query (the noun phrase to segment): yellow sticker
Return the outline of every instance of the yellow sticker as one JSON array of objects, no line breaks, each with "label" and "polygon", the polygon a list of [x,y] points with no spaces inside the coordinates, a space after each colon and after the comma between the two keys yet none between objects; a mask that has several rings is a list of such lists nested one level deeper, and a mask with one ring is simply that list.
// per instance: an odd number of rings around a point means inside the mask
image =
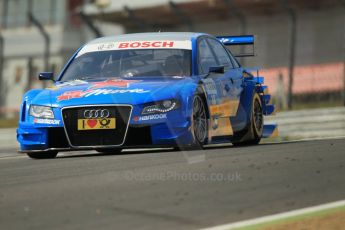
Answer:
[{"label": "yellow sticker", "polygon": [[109,129],[116,129],[116,119],[114,118],[103,118],[99,119],[78,119],[78,130],[92,130]]},{"label": "yellow sticker", "polygon": [[236,116],[239,105],[239,100],[225,100],[220,104],[216,105],[212,105],[210,106],[210,110],[211,116],[213,116],[217,115],[223,117]]}]

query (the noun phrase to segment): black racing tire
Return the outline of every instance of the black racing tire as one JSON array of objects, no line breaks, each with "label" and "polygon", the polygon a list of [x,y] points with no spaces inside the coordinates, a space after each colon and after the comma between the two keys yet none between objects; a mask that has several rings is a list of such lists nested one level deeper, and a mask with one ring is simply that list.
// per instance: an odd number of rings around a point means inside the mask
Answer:
[{"label": "black racing tire", "polygon": [[120,154],[122,151],[122,149],[118,148],[108,148],[110,149],[104,148],[106,149],[96,149],[97,152],[109,155],[116,154]]},{"label": "black racing tire", "polygon": [[204,144],[206,144],[208,136],[208,126],[207,111],[204,99],[203,99],[202,95],[198,94],[195,94],[193,98],[193,104],[191,118],[191,125],[192,133],[194,138],[194,142],[192,146],[190,146],[190,148],[195,149],[203,149]]},{"label": "black racing tire", "polygon": [[191,130],[193,137],[193,143],[189,145],[179,145],[174,147],[175,152],[176,151],[202,150],[204,145],[207,143],[208,135],[208,112],[205,99],[204,94],[201,88],[198,88],[193,97],[192,107],[191,122]]},{"label": "black racing tire", "polygon": [[233,140],[232,143],[234,146],[243,146],[256,145],[260,142],[262,137],[264,120],[263,116],[262,103],[259,95],[256,91],[253,96],[251,112],[251,116],[250,123],[245,130],[234,134]]},{"label": "black racing tire", "polygon": [[26,153],[28,157],[32,158],[33,159],[52,159],[56,157],[58,153],[57,151],[49,151],[45,152],[41,151],[43,152],[34,152]]},{"label": "black racing tire", "polygon": [[201,93],[198,93],[194,95],[193,100],[191,119],[191,129],[194,141],[191,145],[185,146],[178,146],[174,147],[174,150],[179,151],[198,150],[202,150],[204,145],[207,141],[208,135],[208,118],[206,105]]}]

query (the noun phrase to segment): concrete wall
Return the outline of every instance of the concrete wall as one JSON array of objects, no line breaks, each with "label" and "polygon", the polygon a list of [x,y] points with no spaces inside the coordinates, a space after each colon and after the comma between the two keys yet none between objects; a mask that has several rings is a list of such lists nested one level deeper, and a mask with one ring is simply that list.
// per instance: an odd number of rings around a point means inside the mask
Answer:
[{"label": "concrete wall", "polygon": [[[297,12],[298,17],[297,28],[296,65],[305,65],[336,62],[343,61],[344,57],[345,27],[345,8],[332,8],[323,10],[310,10]],[[256,17],[247,16],[248,23],[247,33],[257,35],[256,48],[257,57],[247,58],[246,64],[252,66],[258,66],[266,68],[286,66],[288,62],[289,52],[289,19],[286,13],[277,15],[272,15]],[[207,23],[195,23],[195,31],[204,32],[216,35],[226,35],[224,34],[236,35],[240,34],[240,22],[235,18],[231,18],[227,20]],[[184,26],[174,28],[171,30],[185,31],[188,29]]]},{"label": "concrete wall", "polygon": [[[306,10],[297,12],[297,31],[296,52],[294,76],[293,93],[298,94],[315,94],[324,93],[326,94],[336,92],[338,96],[345,87],[344,83],[345,35],[345,8],[331,8],[319,10]],[[247,34],[253,34],[257,36],[255,48],[257,56],[253,57],[244,58],[240,60],[245,67],[259,67],[263,69],[261,73],[265,78],[267,86],[272,89],[271,93],[276,94],[278,88],[285,88],[285,93],[287,92],[288,78],[288,69],[290,49],[290,21],[287,14],[274,14],[276,15],[259,16],[253,17],[248,15],[247,20]],[[238,35],[241,33],[240,22],[235,18],[230,18],[222,21],[203,23],[195,23],[195,31],[210,33],[214,35]],[[185,26],[181,26],[170,30],[185,31],[189,29]],[[281,74],[284,86],[278,86],[279,78]]]}]

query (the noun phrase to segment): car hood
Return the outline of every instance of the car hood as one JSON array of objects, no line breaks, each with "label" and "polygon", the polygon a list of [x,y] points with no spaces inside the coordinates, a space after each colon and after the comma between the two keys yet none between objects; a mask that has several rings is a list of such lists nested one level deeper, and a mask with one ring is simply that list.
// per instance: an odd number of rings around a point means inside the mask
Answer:
[{"label": "car hood", "polygon": [[101,81],[84,81],[78,80],[60,83],[56,83],[53,87],[49,88],[43,90],[35,96],[31,103],[56,107],[60,107],[80,105],[103,104],[131,104],[133,105],[147,103],[155,101],[173,98],[176,98],[181,90],[188,88],[194,90],[196,84],[194,78],[175,77],[177,78],[141,79],[112,79]]}]

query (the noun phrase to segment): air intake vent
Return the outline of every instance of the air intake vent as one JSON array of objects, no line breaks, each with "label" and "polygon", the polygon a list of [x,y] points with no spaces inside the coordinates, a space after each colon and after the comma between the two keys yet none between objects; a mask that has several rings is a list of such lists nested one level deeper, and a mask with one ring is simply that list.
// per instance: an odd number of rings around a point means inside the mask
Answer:
[{"label": "air intake vent", "polygon": [[[130,117],[132,108],[126,105],[117,105],[113,106],[105,105],[98,105],[96,106],[83,106],[63,109],[62,113],[66,130],[67,136],[70,142],[73,147],[85,147],[108,146],[119,146],[123,144],[126,136]],[[85,118],[85,111],[89,111],[106,110],[110,112],[109,116],[115,118],[116,122],[115,128],[110,129],[82,130],[78,130],[78,119]]]},{"label": "air intake vent", "polygon": [[26,117],[26,101],[24,101],[22,107],[21,112],[22,110],[21,117],[21,121],[24,122]]}]

